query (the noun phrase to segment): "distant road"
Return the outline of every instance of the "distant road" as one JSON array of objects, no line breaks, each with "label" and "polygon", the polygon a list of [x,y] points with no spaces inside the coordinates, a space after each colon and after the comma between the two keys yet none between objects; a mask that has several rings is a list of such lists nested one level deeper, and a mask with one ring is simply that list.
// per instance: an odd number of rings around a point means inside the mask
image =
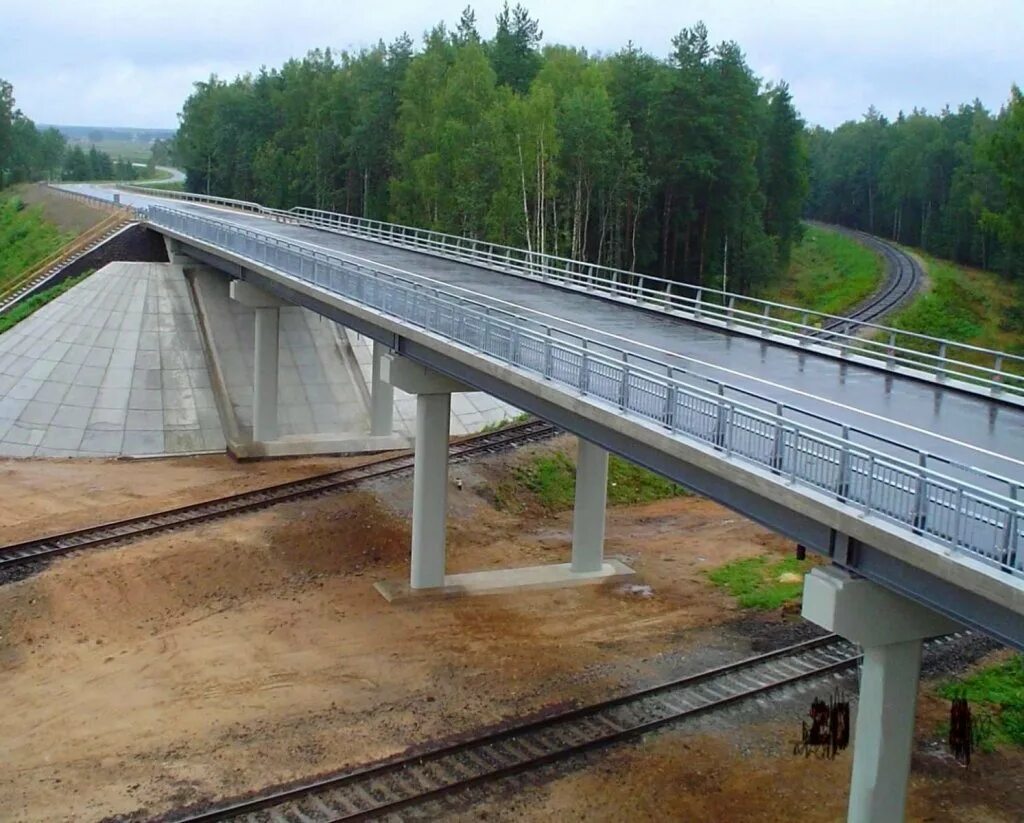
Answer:
[{"label": "distant road", "polygon": [[184,183],[186,179],[186,174],[182,171],[172,167],[156,166],[157,169],[170,175],[169,177],[147,180],[139,180],[131,181],[135,185],[143,185],[155,183]]}]

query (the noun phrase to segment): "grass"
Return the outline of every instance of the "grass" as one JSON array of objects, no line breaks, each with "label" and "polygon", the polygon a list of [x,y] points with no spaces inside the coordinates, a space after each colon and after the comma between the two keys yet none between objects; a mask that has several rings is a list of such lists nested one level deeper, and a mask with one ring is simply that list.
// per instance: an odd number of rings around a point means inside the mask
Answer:
[{"label": "grass", "polygon": [[[727,590],[732,597],[737,597],[740,607],[761,610],[773,610],[790,603],[799,602],[803,588],[803,576],[813,566],[813,561],[805,560],[801,561],[794,557],[779,558],[769,555],[733,561],[708,572],[709,580],[714,584]],[[780,582],[779,578],[785,574],[800,575],[800,580],[792,582]]]},{"label": "grass", "polygon": [[82,281],[93,272],[90,270],[76,277],[70,278],[19,303],[8,311],[0,315],[0,335],[18,323],[51,301]]},{"label": "grass", "polygon": [[[992,272],[959,266],[950,262],[924,256],[932,288],[919,296],[907,307],[888,321],[895,328],[1024,356],[1024,287]],[[957,358],[989,366],[993,365],[990,357],[972,355],[968,352],[952,351]],[[898,336],[897,344],[910,348],[933,348],[907,336]],[[1013,364],[1007,364],[1007,368],[1013,370]]]},{"label": "grass", "polygon": [[526,422],[530,419],[530,415],[524,412],[512,418],[504,418],[486,425],[479,430],[480,434],[493,432],[515,425]]},{"label": "grass", "polygon": [[[938,688],[939,694],[948,699],[964,696],[975,708],[976,724],[984,730],[979,745],[984,749],[991,749],[994,744],[1011,744],[1024,747],[1024,655],[1016,655],[1007,661],[987,667],[965,678],[948,681]],[[984,718],[989,718],[991,722],[985,722]]]},{"label": "grass", "polygon": [[[533,456],[514,470],[513,478],[498,489],[497,498],[499,507],[510,509],[522,506],[522,498],[528,496],[542,508],[550,512],[564,511],[573,507],[575,495],[575,463],[561,450]],[[685,489],[647,470],[613,455],[609,458],[608,481],[608,502],[613,505],[638,504],[688,494]]]},{"label": "grass", "polygon": [[68,239],[51,223],[44,218],[42,207],[25,207],[19,197],[9,197],[0,201],[0,287],[10,282],[59,249]]},{"label": "grass", "polygon": [[841,233],[806,225],[802,241],[793,248],[790,265],[784,277],[765,294],[759,296],[767,299],[829,314],[843,314],[869,296],[880,286],[884,273],[884,264],[878,256],[851,238]]}]

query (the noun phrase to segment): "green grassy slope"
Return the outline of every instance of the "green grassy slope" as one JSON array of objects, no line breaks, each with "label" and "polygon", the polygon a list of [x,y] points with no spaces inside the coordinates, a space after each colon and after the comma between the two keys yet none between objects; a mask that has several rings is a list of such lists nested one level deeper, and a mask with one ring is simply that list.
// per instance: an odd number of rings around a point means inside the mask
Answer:
[{"label": "green grassy slope", "polygon": [[16,197],[3,198],[0,194],[0,288],[60,248],[69,238],[63,235],[57,227],[45,220],[41,207],[24,207],[20,199]]},{"label": "green grassy slope", "polygon": [[830,314],[844,314],[870,295],[879,286],[884,275],[883,261],[872,252],[849,237],[838,232],[807,225],[802,242],[794,247],[789,268],[785,275],[760,297]]}]

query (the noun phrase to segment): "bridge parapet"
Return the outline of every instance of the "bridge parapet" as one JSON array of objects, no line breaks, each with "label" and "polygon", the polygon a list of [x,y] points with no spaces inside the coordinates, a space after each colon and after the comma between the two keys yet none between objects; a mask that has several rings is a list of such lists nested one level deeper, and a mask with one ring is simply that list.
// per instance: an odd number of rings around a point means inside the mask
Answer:
[{"label": "bridge parapet", "polygon": [[703,447],[727,461],[739,461],[766,470],[775,482],[828,498],[836,506],[897,526],[915,541],[939,553],[964,556],[999,570],[1024,590],[1024,554],[1020,551],[1024,514],[1013,484],[1001,493],[826,432],[716,392],[709,391],[625,358],[612,358],[597,344],[538,327],[537,322],[505,312],[498,315],[458,294],[340,254],[331,254],[224,221],[159,206],[148,210],[148,220],[175,233],[224,250],[420,330],[561,388],[581,398]]},{"label": "bridge parapet", "polygon": [[419,228],[304,207],[287,210],[272,209],[253,202],[198,194],[122,185],[126,191],[236,209],[303,224],[462,262],[570,289],[578,290],[747,334],[900,373],[999,398],[1007,402],[1024,405],[1024,357],[959,342],[729,292],[562,257]]}]

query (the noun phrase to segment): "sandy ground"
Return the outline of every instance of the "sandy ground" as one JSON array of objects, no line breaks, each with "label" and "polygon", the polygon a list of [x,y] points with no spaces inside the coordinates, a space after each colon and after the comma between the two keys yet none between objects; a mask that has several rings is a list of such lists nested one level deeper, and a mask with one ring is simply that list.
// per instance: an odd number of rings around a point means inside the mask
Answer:
[{"label": "sandy ground", "polygon": [[8,543],[214,498],[338,469],[375,459],[371,457],[335,458],[310,458],[242,464],[224,455],[134,461],[113,459],[24,460],[0,459],[0,542]]},{"label": "sandy ground", "polygon": [[75,235],[80,234],[108,217],[111,212],[92,206],[85,202],[71,199],[56,193],[44,185],[36,183],[18,187],[18,195],[29,205],[41,205],[47,220],[57,225],[61,231]]},{"label": "sandy ground", "polygon": [[[751,653],[751,639],[728,623],[739,614],[730,599],[704,581],[704,570],[735,557],[793,550],[787,543],[708,501],[686,498],[609,511],[608,551],[634,565],[648,589],[617,584],[389,606],[372,588],[373,581],[407,576],[411,479],[399,478],[363,491],[289,505],[117,548],[67,557],[36,576],[0,588],[0,820],[97,820],[110,815],[157,813],[176,806],[353,765],[506,719],[703,669]],[[646,746],[615,751],[596,768],[533,789],[519,799],[520,819],[583,819],[667,819],[657,805],[641,805],[633,793],[654,788],[664,798],[734,789],[760,810],[764,799],[752,787],[783,781],[786,797],[822,778],[819,773],[773,751],[770,733],[756,761],[760,784],[742,782],[750,758],[715,737],[696,741],[699,765],[666,734]],[[6,464],[4,521],[10,529],[83,518],[110,491],[124,508],[247,483],[311,468],[281,462],[240,466],[207,458],[146,463],[76,463],[73,470],[51,462]],[[483,467],[458,467],[466,490],[451,492],[450,569],[465,570],[564,561],[569,555],[571,514],[545,517],[530,509],[514,515],[493,510],[486,497],[506,457],[494,457]],[[784,803],[756,818],[720,814],[707,796],[672,807],[671,819],[793,819]],[[823,809],[841,809],[845,767],[837,762],[830,797]],[[29,502],[50,493],[52,510],[28,513]]]}]

